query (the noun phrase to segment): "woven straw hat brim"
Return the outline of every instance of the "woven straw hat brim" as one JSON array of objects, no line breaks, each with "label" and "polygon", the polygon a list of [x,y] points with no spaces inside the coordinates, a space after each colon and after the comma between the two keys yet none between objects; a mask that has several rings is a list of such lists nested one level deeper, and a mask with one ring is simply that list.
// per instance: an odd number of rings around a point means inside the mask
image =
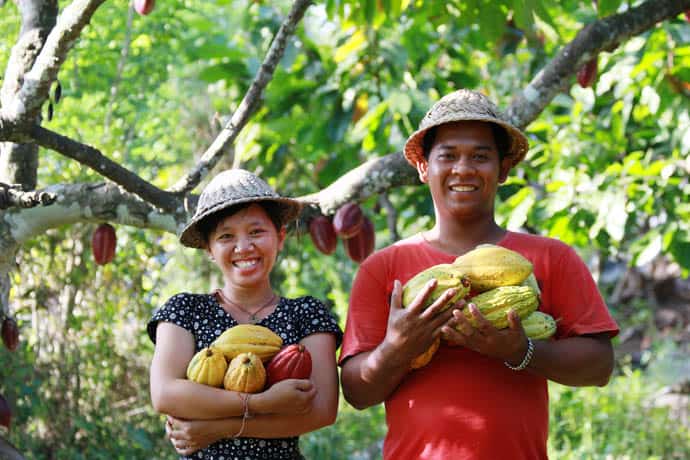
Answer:
[{"label": "woven straw hat brim", "polygon": [[237,199],[225,201],[218,204],[193,217],[193,218],[182,231],[179,238],[182,245],[189,247],[202,249],[206,247],[206,243],[199,229],[199,224],[206,218],[213,214],[238,204],[253,202],[269,201],[277,203],[281,205],[280,218],[282,225],[288,224],[299,216],[302,208],[302,203],[294,199],[282,197],[246,197]]},{"label": "woven straw hat brim", "polygon": [[[420,128],[409,137],[404,146],[404,156],[411,165],[416,167],[418,163],[425,161],[422,143],[425,134],[430,128],[444,124],[461,121],[478,121],[491,122],[504,128],[509,136],[511,145],[506,157],[511,159],[511,168],[524,159],[529,148],[529,143],[523,132],[511,124],[497,116],[490,115],[489,112],[493,112],[494,108],[488,100],[484,102],[484,97],[471,91],[461,90],[445,97],[438,101],[430,110],[420,124]],[[466,111],[451,110],[452,104],[461,104],[464,96],[469,96],[470,101]],[[473,112],[472,104],[480,106],[479,111]]]}]

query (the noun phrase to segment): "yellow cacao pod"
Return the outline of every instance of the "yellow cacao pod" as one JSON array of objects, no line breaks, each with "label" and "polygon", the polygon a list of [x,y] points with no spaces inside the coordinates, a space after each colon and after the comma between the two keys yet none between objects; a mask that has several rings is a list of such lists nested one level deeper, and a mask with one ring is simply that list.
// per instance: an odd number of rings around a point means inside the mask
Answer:
[{"label": "yellow cacao pod", "polygon": [[[508,326],[507,312],[513,308],[521,319],[533,312],[537,309],[539,302],[535,293],[529,286],[502,286],[479,294],[471,298],[470,302],[475,304],[484,317],[498,329],[502,329]],[[469,309],[463,309],[465,317],[474,325],[477,325]]]},{"label": "yellow cacao pod", "polygon": [[403,287],[402,301],[403,307],[409,305],[423,288],[430,279],[437,279],[436,286],[426,299],[424,307],[427,307],[440,297],[447,289],[456,288],[457,292],[447,304],[448,307],[455,302],[468,294],[470,290],[470,284],[468,278],[452,264],[439,264],[428,268],[417,274],[405,283]]},{"label": "yellow cacao pod", "polygon": [[547,339],[554,335],[557,329],[557,323],[551,315],[538,311],[534,311],[522,319],[522,325],[527,336],[533,339]]},{"label": "yellow cacao pod", "polygon": [[223,385],[226,390],[248,393],[256,393],[262,391],[266,383],[266,373],[265,368],[259,356],[253,353],[242,353],[231,360],[223,380]]},{"label": "yellow cacao pod", "polygon": [[228,364],[223,353],[219,350],[211,346],[203,349],[195,354],[188,365],[186,373],[188,379],[198,383],[215,387],[220,387],[223,383],[224,376],[227,370]]},{"label": "yellow cacao pod", "polygon": [[251,324],[240,324],[229,328],[225,331],[214,341],[212,345],[221,351],[225,356],[228,361],[243,353],[252,353],[260,357],[263,362],[267,362],[281,349],[283,341],[282,338],[269,329],[263,326]]},{"label": "yellow cacao pod", "polygon": [[469,278],[473,291],[482,292],[498,287],[521,284],[532,272],[532,263],[519,253],[496,245],[482,244],[454,260],[453,264]]},{"label": "yellow cacao pod", "polygon": [[426,351],[415,358],[413,360],[410,366],[411,369],[417,369],[426,366],[430,361],[438,349],[440,345],[440,337],[438,337]]}]

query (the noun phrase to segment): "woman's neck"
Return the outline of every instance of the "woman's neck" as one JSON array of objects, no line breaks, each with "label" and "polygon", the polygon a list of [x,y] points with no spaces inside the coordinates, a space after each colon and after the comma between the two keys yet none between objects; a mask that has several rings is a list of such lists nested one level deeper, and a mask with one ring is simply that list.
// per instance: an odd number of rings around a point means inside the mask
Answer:
[{"label": "woman's neck", "polygon": [[233,302],[249,306],[257,306],[263,304],[275,294],[269,282],[262,285],[252,286],[251,287],[234,285],[226,281],[225,285],[222,289],[224,296]]}]

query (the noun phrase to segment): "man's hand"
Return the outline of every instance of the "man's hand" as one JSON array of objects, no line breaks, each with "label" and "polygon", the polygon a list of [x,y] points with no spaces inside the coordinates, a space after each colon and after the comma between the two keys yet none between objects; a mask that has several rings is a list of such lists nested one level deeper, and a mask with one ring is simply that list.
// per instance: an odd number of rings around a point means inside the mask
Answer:
[{"label": "man's hand", "polygon": [[469,303],[466,308],[472,316],[472,321],[465,317],[464,311],[453,309],[453,317],[442,329],[443,337],[452,345],[463,346],[488,356],[512,363],[519,363],[525,355],[527,348],[527,339],[518,314],[512,308],[507,312],[508,318],[508,327],[504,329],[496,329],[491,322],[487,320],[473,303]]}]

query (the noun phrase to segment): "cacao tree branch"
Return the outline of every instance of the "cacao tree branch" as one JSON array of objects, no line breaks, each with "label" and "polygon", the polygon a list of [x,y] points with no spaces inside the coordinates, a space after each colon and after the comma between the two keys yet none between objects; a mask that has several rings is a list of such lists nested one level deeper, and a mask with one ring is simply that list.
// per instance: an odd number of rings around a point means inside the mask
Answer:
[{"label": "cacao tree branch", "polygon": [[32,138],[38,145],[51,149],[77,161],[91,168],[105,177],[120,185],[126,190],[137,195],[151,204],[165,210],[173,211],[181,206],[181,199],[172,193],[162,190],[148,182],[119,164],[104,156],[99,150],[95,148],[49,130],[40,126],[34,126],[31,131]]},{"label": "cacao tree branch", "polygon": [[2,116],[9,119],[35,118],[40,112],[41,106],[49,94],[50,86],[56,78],[59,70],[66,58],[67,54],[97,9],[106,0],[74,0],[60,14],[54,27],[48,36],[30,71],[25,74],[21,88],[9,104],[2,107]]},{"label": "cacao tree branch", "polygon": [[40,205],[47,205],[53,203],[57,197],[54,194],[41,191],[22,191],[20,185],[11,185],[3,183],[0,183],[0,209],[7,209],[11,207],[29,208]]},{"label": "cacao tree branch", "polygon": [[524,128],[538,116],[557,94],[567,88],[572,82],[571,77],[582,65],[602,51],[612,51],[621,43],[653,27],[659,22],[673,18],[690,8],[690,0],[649,0],[625,12],[605,17],[587,25],[540,71],[524,89],[516,95],[506,113],[507,118],[517,126]]},{"label": "cacao tree branch", "polygon": [[177,194],[186,193],[194,189],[219,161],[225,148],[229,146],[236,138],[258,106],[264,90],[273,77],[274,72],[285,51],[288,39],[293,35],[297,25],[303,16],[307,8],[312,4],[312,0],[295,0],[289,13],[281,25],[254,79],[245,95],[229,121],[222,130],[191,171],[170,188],[170,192]]}]

